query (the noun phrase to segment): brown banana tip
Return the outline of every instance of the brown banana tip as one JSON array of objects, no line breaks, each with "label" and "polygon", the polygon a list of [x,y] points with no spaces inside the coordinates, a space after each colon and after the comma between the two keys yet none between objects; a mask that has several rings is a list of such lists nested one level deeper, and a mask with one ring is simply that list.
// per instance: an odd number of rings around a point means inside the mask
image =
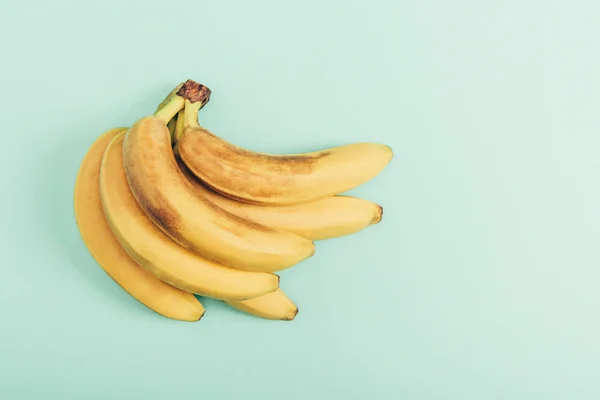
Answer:
[{"label": "brown banana tip", "polygon": [[277,276],[278,282],[278,286],[279,288],[281,278],[280,277],[279,275],[275,274],[275,276]]},{"label": "brown banana tip", "polygon": [[296,308],[295,309],[283,318],[281,319],[286,321],[290,321],[294,320],[297,315],[300,309]]},{"label": "brown banana tip", "polygon": [[376,212],[373,218],[373,224],[377,224],[377,223],[381,222],[381,221],[383,217],[383,213],[384,211],[382,206],[378,205],[377,207],[378,207]]},{"label": "brown banana tip", "polygon": [[188,100],[193,103],[200,102],[204,104],[208,103],[210,99],[211,94],[211,90],[207,87],[196,82],[190,79],[186,80],[176,94]]},{"label": "brown banana tip", "polygon": [[204,316],[205,314],[205,309],[201,314],[196,321],[197,322],[201,320]]}]

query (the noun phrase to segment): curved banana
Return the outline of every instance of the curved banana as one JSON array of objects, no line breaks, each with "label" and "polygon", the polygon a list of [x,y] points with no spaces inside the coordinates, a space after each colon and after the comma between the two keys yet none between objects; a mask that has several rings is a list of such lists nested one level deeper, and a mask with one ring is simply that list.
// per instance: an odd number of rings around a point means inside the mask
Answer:
[{"label": "curved banana", "polygon": [[136,263],[125,251],[114,236],[105,218],[100,198],[99,185],[100,165],[104,151],[112,139],[127,128],[116,128],[107,131],[97,138],[92,145],[81,163],[77,176],[74,191],[74,210],[77,223],[80,234],[90,253],[104,271],[119,285],[132,296],[146,306],[159,314],[176,320],[191,321],[198,321],[203,315],[205,310],[200,302],[191,294],[176,288],[162,281]]},{"label": "curved banana", "polygon": [[103,156],[100,171],[100,191],[103,208],[111,229],[127,253],[142,266],[162,280],[185,291],[223,300],[242,300],[256,297],[277,290],[280,278],[275,274],[244,271],[224,266],[205,259],[185,249],[169,238],[151,221],[139,206],[129,189],[123,165],[123,144],[125,132],[122,132],[111,141]]},{"label": "curved banana", "polygon": [[171,138],[166,124],[183,106],[185,97],[200,107],[208,100],[210,90],[189,80],[175,96],[153,115],[139,119],[126,134],[123,150],[125,171],[131,191],[140,206],[153,222],[175,241],[185,248],[221,264],[250,271],[272,272],[288,268],[313,255],[315,250],[313,242],[288,232],[277,230],[243,219],[217,207],[207,200],[196,195],[191,184],[179,169],[174,156]]},{"label": "curved banana", "polygon": [[198,124],[197,117],[198,106],[186,101],[186,129],[176,145],[181,158],[193,173],[215,191],[233,199],[250,203],[284,205],[304,203],[339,194],[365,183],[381,172],[394,157],[391,148],[382,144],[365,142],[345,145],[319,151],[301,154],[275,155],[256,152],[241,148],[213,134]]},{"label": "curved banana", "polygon": [[192,184],[199,197],[204,197],[219,207],[242,218],[277,229],[288,231],[310,240],[324,240],[353,234],[381,221],[383,212],[383,208],[379,205],[364,199],[342,195],[331,196],[306,203],[279,206],[244,203],[224,196],[208,188],[190,171],[180,157],[176,157],[180,169]]},{"label": "curved banana", "polygon": [[277,291],[244,301],[229,301],[227,304],[239,310],[261,318],[276,320],[285,320],[290,321],[294,319],[298,312],[298,308],[284,293],[280,288]]}]

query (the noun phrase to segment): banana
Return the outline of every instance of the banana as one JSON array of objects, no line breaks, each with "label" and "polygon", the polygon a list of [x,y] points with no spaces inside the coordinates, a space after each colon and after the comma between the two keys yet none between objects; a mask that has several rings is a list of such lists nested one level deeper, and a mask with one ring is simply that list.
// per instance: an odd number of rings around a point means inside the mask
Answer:
[{"label": "banana", "polygon": [[294,319],[298,312],[298,308],[284,293],[280,288],[278,290],[255,298],[243,301],[233,301],[227,302],[227,304],[239,310],[261,318],[276,320],[285,320],[290,321]]},{"label": "banana", "polygon": [[208,101],[210,89],[188,80],[181,89],[158,111],[152,115],[139,119],[127,132],[123,147],[123,162],[129,187],[142,210],[161,230],[183,247],[213,261],[228,266],[250,271],[273,272],[288,268],[313,255],[315,250],[313,242],[289,232],[273,229],[239,217],[219,208],[204,198],[197,196],[191,184],[179,169],[175,159],[170,135],[166,125],[184,105],[184,97],[195,104],[199,108]]},{"label": "banana", "polygon": [[[197,195],[207,199],[214,204],[223,209],[242,218],[277,229],[288,231],[310,240],[324,240],[349,235],[355,233],[381,221],[383,212],[383,208],[379,205],[363,199],[342,195],[332,196],[306,203],[280,206],[251,204],[237,201],[221,195],[205,186],[187,167],[178,154],[176,154],[177,163],[184,174],[192,184]],[[176,119],[176,136],[180,137],[183,133],[182,122],[186,116],[182,109]]]},{"label": "banana", "polygon": [[191,321],[198,321],[203,315],[205,310],[202,305],[193,294],[182,291],[162,281],[141,267],[126,253],[113,234],[105,218],[100,198],[99,187],[100,164],[105,150],[111,140],[127,128],[116,128],[107,131],[96,139],[81,163],[77,176],[74,191],[74,209],[76,220],[81,237],[93,257],[109,276],[128,293],[146,306],[159,314],[176,320]]},{"label": "banana", "polygon": [[349,144],[324,150],[300,154],[275,155],[251,151],[237,146],[217,136],[198,124],[196,112],[200,108],[186,101],[186,131],[178,138],[177,149],[183,161],[193,173],[215,191],[223,195],[239,201],[258,204],[288,205],[304,203],[324,198],[344,192],[365,183],[380,173],[392,159],[393,153],[390,147],[382,144],[365,142]]},{"label": "banana", "polygon": [[146,269],[162,280],[185,291],[222,300],[243,300],[256,297],[277,290],[279,282],[279,276],[270,273],[252,272],[231,268],[209,261],[182,247],[172,240],[153,223],[139,206],[129,188],[123,164],[123,144],[126,131],[122,132],[111,141],[103,156],[100,169],[100,193],[103,208],[110,227],[117,239],[130,256]]}]

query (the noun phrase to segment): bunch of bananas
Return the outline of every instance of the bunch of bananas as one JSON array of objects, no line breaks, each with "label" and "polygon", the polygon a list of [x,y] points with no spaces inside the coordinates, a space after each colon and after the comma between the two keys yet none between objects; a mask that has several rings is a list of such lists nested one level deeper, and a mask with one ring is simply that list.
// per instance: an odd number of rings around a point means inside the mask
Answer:
[{"label": "bunch of bananas", "polygon": [[339,194],[366,182],[382,171],[392,158],[392,150],[383,144],[357,143],[305,154],[275,155],[259,153],[238,147],[213,134],[198,124],[198,112],[209,101],[211,90],[189,79],[180,84],[166,97],[153,114],[140,118],[130,127],[110,129],[95,140],[80,165],[74,191],[74,207],[77,224],[83,240],[97,263],[127,292],[146,306],[165,317],[186,321],[197,321],[204,315],[204,308],[194,294],[218,299],[235,308],[262,318],[284,320],[293,320],[299,310],[279,287],[280,278],[275,272],[289,268],[312,256],[315,251],[314,241],[349,235],[381,221],[383,208],[367,200]]}]

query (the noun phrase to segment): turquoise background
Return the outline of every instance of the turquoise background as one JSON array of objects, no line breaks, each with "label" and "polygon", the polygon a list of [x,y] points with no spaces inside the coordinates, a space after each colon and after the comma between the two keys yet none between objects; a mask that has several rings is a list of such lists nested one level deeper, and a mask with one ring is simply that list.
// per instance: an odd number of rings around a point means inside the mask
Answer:
[{"label": "turquoise background", "polygon": [[[599,245],[600,89],[598,3],[590,1],[531,1],[421,0],[353,2],[199,1],[159,2],[155,0],[87,2],[3,2],[0,23],[2,37],[0,181],[0,399],[14,399],[344,399],[579,400],[600,398]],[[239,145],[266,152],[306,151],[362,140],[384,142],[395,150],[395,159],[381,175],[350,193],[381,203],[385,209],[384,221],[354,236],[318,243],[316,256],[281,275],[283,288],[301,309],[294,322],[265,321],[241,313],[211,299],[203,300],[208,312],[200,323],[183,323],[161,318],[128,296],[94,262],[79,237],[72,210],[73,185],[79,163],[94,139],[107,128],[130,124],[153,109],[173,86],[190,77],[212,88],[213,97],[200,116],[205,126]]]}]

